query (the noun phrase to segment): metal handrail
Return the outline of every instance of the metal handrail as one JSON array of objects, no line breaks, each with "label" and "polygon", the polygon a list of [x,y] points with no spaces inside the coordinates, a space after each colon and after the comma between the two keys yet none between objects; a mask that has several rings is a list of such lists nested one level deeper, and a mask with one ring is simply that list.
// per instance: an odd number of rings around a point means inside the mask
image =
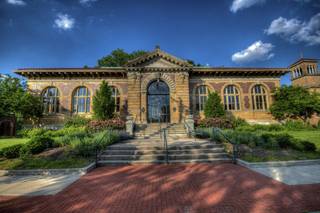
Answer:
[{"label": "metal handrail", "polygon": [[164,146],[165,154],[165,158],[167,165],[169,162],[169,158],[168,149],[167,134],[167,130],[168,129],[164,128],[161,130],[161,134],[163,134],[162,139],[164,144],[163,144]]},{"label": "metal handrail", "polygon": [[238,144],[230,139],[230,138],[227,137],[220,128],[213,128],[213,130],[214,132],[212,133],[216,132],[220,133],[225,139],[228,143],[232,145],[232,161],[235,165],[237,163],[238,153]]}]

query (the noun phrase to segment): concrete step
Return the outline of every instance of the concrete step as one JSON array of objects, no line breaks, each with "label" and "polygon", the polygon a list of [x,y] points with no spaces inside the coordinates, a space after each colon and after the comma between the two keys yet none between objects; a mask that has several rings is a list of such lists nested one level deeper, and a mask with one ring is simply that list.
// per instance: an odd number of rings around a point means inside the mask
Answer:
[{"label": "concrete step", "polygon": [[[165,152],[166,151],[157,149],[155,150],[106,150],[101,153],[101,155],[143,155],[143,154],[147,155],[156,154],[154,155],[161,154],[165,154]],[[225,149],[221,148],[214,148],[212,149],[195,149],[175,150],[168,150],[169,155],[175,155],[188,154],[197,155],[201,154],[218,153],[223,153]]]},{"label": "concrete step", "polygon": [[125,161],[134,160],[146,160],[150,161],[161,160],[165,160],[166,155],[164,154],[151,154],[149,155],[144,154],[140,155],[102,155],[98,158],[101,160],[112,160],[110,161],[119,160],[127,160]]},{"label": "concrete step", "polygon": [[[101,160],[97,162],[99,166],[108,165],[114,165],[133,164],[161,164],[166,163],[166,160],[156,160],[152,161],[148,160],[133,160],[135,161],[127,160],[116,160],[110,161],[112,160],[104,161]],[[232,162],[230,158],[217,158],[213,159],[198,159],[180,160],[172,160],[168,162],[169,164],[174,163],[230,163]]]}]

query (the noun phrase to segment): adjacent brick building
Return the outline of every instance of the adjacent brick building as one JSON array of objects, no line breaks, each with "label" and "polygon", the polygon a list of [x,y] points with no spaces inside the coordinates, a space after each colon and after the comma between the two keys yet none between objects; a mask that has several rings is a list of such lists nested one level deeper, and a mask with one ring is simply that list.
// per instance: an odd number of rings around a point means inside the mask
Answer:
[{"label": "adjacent brick building", "polygon": [[[252,121],[268,122],[272,121],[272,117],[268,110],[272,102],[272,93],[273,89],[280,86],[280,77],[291,70],[292,74],[296,66],[301,66],[304,71],[309,64],[315,64],[313,60],[300,60],[289,68],[250,68],[228,67],[196,67],[191,65],[186,61],[175,57],[157,48],[155,50],[128,62],[124,67],[76,68],[44,68],[18,69],[16,73],[28,78],[29,89],[43,97],[45,108],[45,122],[57,123],[69,116],[76,114],[83,114],[90,117],[92,110],[92,98],[103,80],[107,81],[113,88],[113,95],[115,99],[117,113],[124,118],[130,114],[134,119],[135,123],[164,122],[181,123],[188,114],[203,116],[203,107],[210,90],[219,93],[227,111],[237,116]],[[319,85],[320,76],[318,71],[307,76],[309,79],[299,81],[299,77],[294,76],[293,84],[306,84],[313,81],[315,85]]]}]

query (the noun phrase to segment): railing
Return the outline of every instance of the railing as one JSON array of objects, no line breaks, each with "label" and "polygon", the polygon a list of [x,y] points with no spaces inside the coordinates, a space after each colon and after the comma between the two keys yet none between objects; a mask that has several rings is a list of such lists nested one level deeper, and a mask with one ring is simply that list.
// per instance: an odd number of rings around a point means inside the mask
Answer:
[{"label": "railing", "polygon": [[223,136],[226,142],[230,144],[231,144],[232,148],[232,161],[235,165],[236,164],[238,156],[238,145],[237,143],[233,141],[224,134],[221,129],[217,128],[213,128],[213,134],[216,133],[218,133]]},{"label": "railing", "polygon": [[161,130],[161,136],[162,134],[161,139],[162,139],[165,153],[165,160],[168,165],[169,161],[169,156],[168,149],[167,134],[167,130],[168,129],[164,128],[162,129]]}]

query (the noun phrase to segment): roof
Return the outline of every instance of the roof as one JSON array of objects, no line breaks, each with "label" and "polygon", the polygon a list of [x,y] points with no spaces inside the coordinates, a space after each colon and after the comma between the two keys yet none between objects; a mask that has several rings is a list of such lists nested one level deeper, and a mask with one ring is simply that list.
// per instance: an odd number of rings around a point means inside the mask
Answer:
[{"label": "roof", "polygon": [[291,68],[303,62],[305,62],[318,63],[319,59],[309,58],[301,58],[299,59],[295,62],[289,66]]},{"label": "roof", "polygon": [[[17,69],[14,73],[27,77],[82,77],[126,77],[128,72],[136,71],[143,72],[147,71],[152,72],[175,72],[180,71],[187,72],[191,75],[230,76],[235,76],[233,75],[242,76],[279,76],[289,72],[289,68],[265,68],[243,67],[194,67],[188,62],[163,51],[157,46],[154,51],[148,53],[126,63],[124,67],[109,67],[87,68],[27,68]],[[159,59],[164,60],[166,64],[154,63]]]},{"label": "roof", "polygon": [[192,65],[186,61],[182,59],[180,59],[172,55],[161,50],[159,46],[156,46],[155,50],[151,52],[145,54],[132,60],[128,61],[125,65],[125,67],[133,67],[140,66],[148,62],[149,61],[151,61],[156,58],[162,58],[172,63],[182,67],[192,67]]}]

